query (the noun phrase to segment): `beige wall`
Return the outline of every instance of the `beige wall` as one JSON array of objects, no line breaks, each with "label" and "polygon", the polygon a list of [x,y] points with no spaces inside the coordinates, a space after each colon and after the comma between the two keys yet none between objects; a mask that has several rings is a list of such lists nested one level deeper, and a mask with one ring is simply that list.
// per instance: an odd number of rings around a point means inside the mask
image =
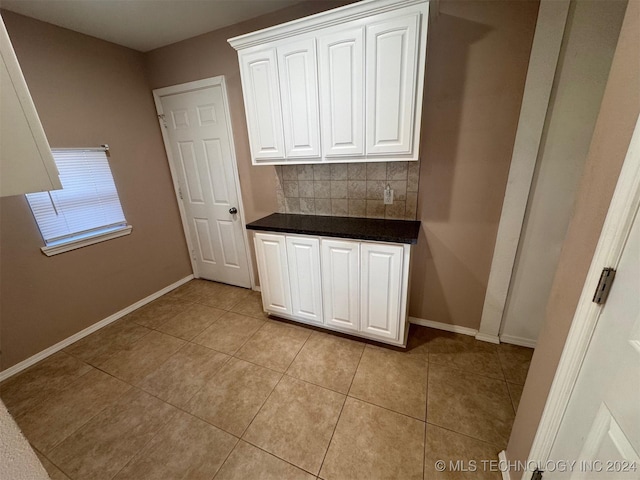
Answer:
[{"label": "beige wall", "polygon": [[423,222],[413,262],[410,315],[429,320],[473,328],[479,327],[515,135],[539,2],[519,1],[442,1],[438,18],[430,24],[421,149],[421,166],[417,218]]},{"label": "beige wall", "polygon": [[252,167],[251,163],[237,52],[227,43],[227,39],[239,35],[340,6],[351,2],[330,0],[324,1],[310,0],[288,8],[148,52],[145,56],[150,84],[153,89],[221,75],[225,76],[227,87],[238,167],[246,220],[250,222],[277,211],[275,170],[273,166]]},{"label": "beige wall", "polygon": [[640,2],[630,1],[628,5],[609,77],[577,196],[574,212],[565,238],[546,311],[546,317],[533,358],[514,424],[506,455],[510,461],[525,461],[528,456],[584,283],[618,177],[640,110]]},{"label": "beige wall", "polygon": [[2,14],[49,141],[52,147],[97,146],[108,142],[111,148],[110,163],[125,215],[133,230],[131,235],[47,258],[41,253],[42,239],[24,196],[5,197],[0,202],[0,307],[2,363],[1,367],[5,369],[192,273],[153,102],[140,53],[3,10]]},{"label": "beige wall", "polygon": [[[299,18],[350,3],[350,0],[309,0],[287,8],[148,52],[145,57],[150,86],[154,89],[221,75],[225,76],[242,197],[246,222],[248,223],[277,211],[276,191],[277,181],[274,166],[263,166],[255,167],[251,165],[248,137],[237,53],[227,42],[229,38]],[[259,284],[252,234],[248,231],[255,281]]]},{"label": "beige wall", "polygon": [[[418,218],[424,222],[420,240],[415,250],[410,312],[412,316],[476,328],[479,324],[515,133],[537,13],[538,1],[471,1],[440,1],[440,14],[430,27],[427,65],[423,136],[421,144],[422,170],[418,201]],[[218,75],[226,75],[242,193],[247,222],[277,211],[276,191],[277,187],[274,166],[251,167],[237,55],[226,41],[230,37],[334,7],[347,2],[309,1],[274,13],[149,52],[146,57],[151,86],[156,88]]]}]

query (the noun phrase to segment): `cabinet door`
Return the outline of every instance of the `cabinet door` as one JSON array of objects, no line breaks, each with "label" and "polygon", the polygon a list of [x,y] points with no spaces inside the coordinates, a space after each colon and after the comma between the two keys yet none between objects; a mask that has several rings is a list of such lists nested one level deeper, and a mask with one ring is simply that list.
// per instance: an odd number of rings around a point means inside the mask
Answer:
[{"label": "cabinet door", "polygon": [[347,241],[322,240],[322,285],[324,304],[324,312],[325,324],[338,327],[344,330],[359,331],[359,243]]},{"label": "cabinet door", "polygon": [[276,314],[281,313],[290,315],[292,311],[289,276],[287,261],[285,235],[255,233],[255,243],[263,306],[266,311]]},{"label": "cabinet door", "polygon": [[282,116],[278,82],[275,48],[257,52],[239,54],[241,68],[242,84],[252,158],[254,163],[258,163],[262,160],[285,159]]},{"label": "cabinet door", "polygon": [[296,317],[318,324],[323,324],[322,307],[322,294],[320,264],[320,241],[316,238],[286,236],[286,242],[292,303],[292,314]]},{"label": "cabinet door", "polygon": [[363,52],[364,34],[363,27],[339,31],[322,33],[319,37],[319,59],[324,156],[328,157],[343,156],[356,156],[364,154],[364,84],[363,80],[364,60]]},{"label": "cabinet door", "polygon": [[402,264],[403,260],[403,247],[399,246],[364,243],[361,246],[361,315],[360,330],[369,334],[389,339],[397,339],[400,320]]},{"label": "cabinet door", "polygon": [[366,146],[367,154],[412,154],[414,122],[416,80],[418,60],[417,35],[420,13],[379,22],[366,27]]},{"label": "cabinet door", "polygon": [[61,189],[62,185],[59,179],[58,172],[44,131],[4,24],[0,16],[0,140],[0,190],[0,196],[11,196],[20,194]]},{"label": "cabinet door", "polygon": [[311,38],[277,47],[279,79],[282,108],[286,154],[287,158],[312,157],[320,157],[320,132],[317,84],[316,51],[315,39]]}]

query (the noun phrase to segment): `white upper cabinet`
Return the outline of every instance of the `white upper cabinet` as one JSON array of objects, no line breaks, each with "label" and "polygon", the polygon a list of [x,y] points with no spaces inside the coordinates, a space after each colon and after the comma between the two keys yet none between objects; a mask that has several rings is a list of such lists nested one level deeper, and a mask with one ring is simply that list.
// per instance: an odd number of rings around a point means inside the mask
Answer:
[{"label": "white upper cabinet", "polygon": [[242,85],[246,111],[251,152],[253,163],[257,164],[285,158],[283,126],[276,57],[276,52],[273,47],[255,52],[241,54],[239,58],[241,67]]},{"label": "white upper cabinet", "polygon": [[318,101],[316,47],[314,37],[302,40],[277,47],[278,68],[280,84],[286,156],[288,158],[305,158],[320,157],[320,130]]},{"label": "white upper cabinet", "polygon": [[321,96],[322,124],[324,153],[326,157],[353,156],[360,156],[364,154],[364,96],[363,81],[364,59],[364,27],[357,27],[336,32],[327,31],[319,34],[319,65]]},{"label": "white upper cabinet", "polygon": [[366,128],[367,154],[411,154],[412,148],[414,111],[416,110],[415,89],[418,47],[417,42],[417,34],[419,26],[419,13],[382,21],[366,27]]},{"label": "white upper cabinet", "polygon": [[426,50],[429,0],[365,0],[322,13],[230,39],[229,43],[238,51],[253,165],[325,162],[418,161]]},{"label": "white upper cabinet", "polygon": [[62,188],[55,163],[45,134],[3,22],[0,19],[0,52],[2,59],[0,67],[0,172],[0,196],[7,196],[60,189]]}]

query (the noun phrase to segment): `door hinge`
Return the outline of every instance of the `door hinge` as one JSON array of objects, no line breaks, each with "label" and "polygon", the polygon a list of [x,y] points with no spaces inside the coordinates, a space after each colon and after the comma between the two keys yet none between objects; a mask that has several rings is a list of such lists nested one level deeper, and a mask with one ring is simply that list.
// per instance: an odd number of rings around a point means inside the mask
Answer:
[{"label": "door hinge", "polygon": [[183,196],[181,186],[178,186],[178,195],[180,199],[183,199]]},{"label": "door hinge", "polygon": [[165,116],[165,114],[158,114],[158,117],[163,124],[164,127],[167,128],[167,124]]},{"label": "door hinge", "polygon": [[543,478],[543,472],[537,469],[533,472],[531,479],[532,480],[542,480]]},{"label": "door hinge", "polygon": [[605,303],[611,288],[616,272],[612,267],[607,267],[603,269],[592,301],[597,304],[603,304]]}]

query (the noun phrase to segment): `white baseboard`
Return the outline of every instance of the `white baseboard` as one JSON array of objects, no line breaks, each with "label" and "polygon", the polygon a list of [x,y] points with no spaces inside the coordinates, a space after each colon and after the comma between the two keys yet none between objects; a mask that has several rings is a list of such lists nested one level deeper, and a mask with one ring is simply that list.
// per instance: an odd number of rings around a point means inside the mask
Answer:
[{"label": "white baseboard", "polygon": [[474,337],[478,340],[483,341],[495,344],[499,344],[500,340],[499,336],[495,335],[485,334],[487,333],[478,332]]},{"label": "white baseboard", "polygon": [[[506,454],[507,453],[503,450],[498,454],[499,464],[499,465],[504,466],[508,465]],[[510,480],[510,474],[509,470],[505,468],[501,468],[502,478],[504,480]]]},{"label": "white baseboard", "polygon": [[415,324],[436,329],[443,330],[455,333],[463,334],[472,336],[476,336],[478,330],[466,327],[438,322],[414,317],[409,317],[409,322]]},{"label": "white baseboard", "polygon": [[94,324],[44,350],[9,368],[0,372],[0,382],[22,371],[40,361],[65,348],[75,342],[102,328],[171,291],[189,281],[193,279],[194,275],[190,275],[154,293]]},{"label": "white baseboard", "polygon": [[535,348],[537,343],[536,340],[529,339],[521,337],[506,335],[500,335],[500,342],[505,343],[531,348]]},{"label": "white baseboard", "polygon": [[254,286],[252,290],[254,291],[261,292],[261,286],[257,285],[254,285]]}]

